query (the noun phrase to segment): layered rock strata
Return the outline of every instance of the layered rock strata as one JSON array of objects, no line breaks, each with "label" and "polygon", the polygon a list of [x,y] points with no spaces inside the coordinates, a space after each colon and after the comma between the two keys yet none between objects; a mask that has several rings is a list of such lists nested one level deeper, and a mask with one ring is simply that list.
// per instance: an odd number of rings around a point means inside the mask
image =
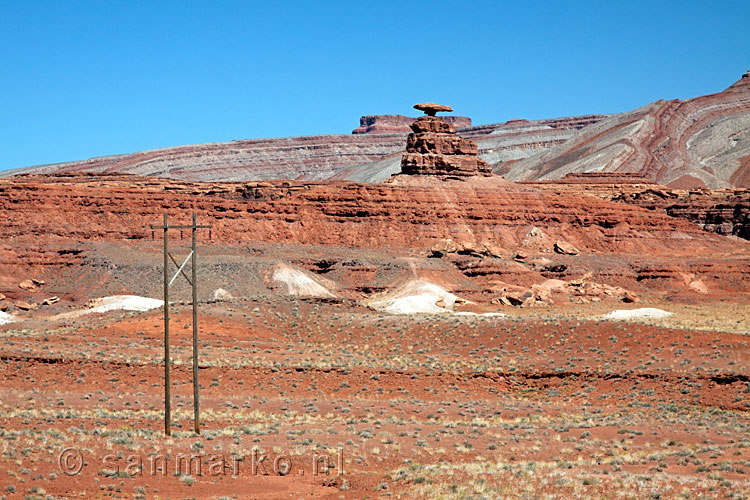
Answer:
[{"label": "layered rock strata", "polygon": [[533,188],[558,192],[585,193],[610,201],[624,202],[652,210],[662,211],[668,215],[688,220],[708,231],[724,235],[733,235],[745,239],[750,239],[750,189],[721,189],[715,190],[695,188],[691,189],[672,189],[644,178],[635,173],[613,172],[611,173],[581,173],[569,174],[558,180],[518,183]]},{"label": "layered rock strata", "polygon": [[[410,125],[418,118],[401,115],[367,115],[360,117],[360,126],[351,132],[356,135],[363,134],[410,133]],[[461,116],[450,116],[443,117],[446,122],[451,124],[458,129],[472,127],[472,122],[470,118]]]},{"label": "layered rock strata", "polygon": [[[376,133],[273,138],[171,147],[128,154],[92,158],[88,160],[37,166],[18,170],[0,171],[0,178],[22,172],[41,174],[80,172],[95,172],[126,173],[170,178],[188,181],[250,181],[280,179],[316,180],[339,179],[363,182],[380,182],[399,172],[405,134],[411,131],[409,125],[417,118],[408,119],[395,134],[382,129]],[[464,128],[463,124],[449,121],[460,117],[442,117],[446,122],[453,124],[460,136],[477,141],[479,153],[486,161],[506,165],[558,145],[576,135],[582,127],[601,120],[604,116],[590,116],[528,121],[522,120]]]},{"label": "layered rock strata", "polygon": [[[498,176],[454,180],[432,176],[395,176],[391,181],[375,185],[344,182],[277,181],[246,183],[189,183],[134,176],[80,175],[22,176],[0,180],[0,212],[13,214],[0,227],[0,292],[16,300],[22,291],[17,283],[34,276],[53,284],[45,293],[62,296],[66,291],[53,283],[64,273],[72,283],[107,284],[108,295],[130,293],[133,281],[121,281],[123,263],[135,267],[128,272],[142,280],[151,270],[139,268],[142,256],[160,251],[160,241],[153,241],[149,224],[159,223],[166,209],[175,223],[186,222],[194,210],[200,220],[213,224],[211,243],[201,234],[202,250],[208,259],[216,245],[233,247],[237,257],[260,255],[293,262],[309,260],[311,251],[318,252],[318,265],[328,269],[332,255],[339,255],[342,277],[351,276],[351,286],[386,286],[398,280],[396,265],[410,267],[400,260],[379,261],[378,269],[351,261],[352,252],[368,259],[383,255],[423,255],[424,274],[458,283],[469,279],[461,295],[473,300],[487,299],[511,285],[529,287],[546,279],[573,280],[591,271],[596,282],[641,293],[647,290],[681,290],[697,280],[712,293],[748,293],[750,286],[746,278],[750,248],[745,241],[704,232],[698,225],[630,204],[611,202],[577,192],[556,192],[513,184]],[[562,254],[555,250],[567,242],[578,251]],[[448,234],[456,244],[438,247]],[[226,277],[226,261],[216,271]],[[362,279],[375,273],[390,278]]]},{"label": "layered rock strata", "polygon": [[473,141],[457,136],[453,125],[445,122],[442,117],[435,116],[436,112],[452,111],[451,107],[430,103],[414,105],[416,109],[422,110],[428,115],[419,118],[411,126],[412,133],[408,135],[406,151],[401,160],[401,173],[408,175],[431,175],[465,177],[481,175],[488,176],[493,174],[488,163],[478,157],[478,147]]},{"label": "layered rock strata", "polygon": [[750,188],[750,77],[746,72],[737,82],[722,92],[686,100],[660,100],[636,110],[611,116],[588,127],[564,143],[510,165],[496,163],[496,170],[510,180],[546,180],[560,178],[571,172],[635,172],[651,180],[675,189],[707,188]]},{"label": "layered rock strata", "polygon": [[211,218],[214,241],[263,241],[340,246],[353,248],[394,247],[427,251],[449,233],[463,242],[492,243],[511,253],[519,249],[552,253],[556,241],[566,241],[584,252],[632,252],[636,254],[707,255],[733,251],[745,245],[704,231],[695,224],[626,203],[615,203],[573,191],[553,191],[515,185],[499,177],[444,181],[431,177],[400,176],[399,182],[364,184],[345,182],[276,181],[245,183],[189,183],[134,176],[81,174],[50,176],[20,176],[0,180],[0,212],[14,214],[0,226],[0,238],[9,248],[21,240],[35,241],[41,235],[62,239],[133,241],[151,239],[150,224],[158,223],[166,209],[180,221],[195,210],[201,218]]},{"label": "layered rock strata", "polygon": [[[463,128],[465,124],[453,123],[461,137],[477,141],[481,158],[494,166],[494,172],[512,180],[541,180],[562,178],[569,172],[634,172],[675,189],[708,188],[750,188],[750,73],[745,73],[738,81],[722,92],[681,101],[659,101],[630,112],[613,115],[592,115],[531,121],[519,120]],[[373,128],[366,134],[329,135],[249,140],[182,146],[0,172],[2,178],[21,171],[40,174],[83,171],[132,173],[191,181],[244,181],[274,179],[344,179],[362,182],[380,182],[400,171],[404,135],[412,118],[381,121],[363,117]]]}]

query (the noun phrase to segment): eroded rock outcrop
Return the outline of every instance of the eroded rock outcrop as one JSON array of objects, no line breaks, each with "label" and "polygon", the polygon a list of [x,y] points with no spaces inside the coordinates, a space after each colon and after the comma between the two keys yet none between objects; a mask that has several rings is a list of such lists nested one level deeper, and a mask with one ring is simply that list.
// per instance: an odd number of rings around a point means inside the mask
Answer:
[{"label": "eroded rock outcrop", "polygon": [[750,189],[723,189],[713,190],[704,188],[676,189],[661,185],[642,177],[638,174],[619,172],[599,173],[572,173],[559,180],[519,183],[533,188],[561,192],[586,193],[606,200],[629,203],[651,210],[661,211],[671,216],[689,220],[707,231],[725,235],[734,235],[744,239],[750,239]]},{"label": "eroded rock outcrop", "polygon": [[[402,176],[408,183],[361,184],[346,182],[274,181],[251,183],[188,183],[133,176],[105,175],[63,175],[55,176],[20,176],[0,180],[0,210],[15,214],[0,227],[0,239],[15,244],[0,256],[3,261],[43,261],[40,254],[17,255],[21,240],[32,242],[40,235],[54,235],[62,241],[99,240],[138,241],[152,238],[148,226],[161,218],[164,209],[176,214],[196,211],[200,217],[211,217],[214,241],[251,241],[288,242],[361,248],[384,247],[427,251],[450,235],[467,250],[467,243],[497,245],[510,254],[519,250],[553,254],[555,241],[567,241],[583,253],[611,251],[675,255],[681,253],[711,255],[736,248],[737,243],[705,232],[695,224],[628,204],[611,202],[572,191],[564,192],[520,186],[498,177],[442,181],[430,176]],[[77,250],[70,249],[45,262],[66,262],[77,257]],[[9,290],[18,289],[17,281],[10,283]]]},{"label": "eroded rock outcrop", "polygon": [[588,127],[564,143],[539,154],[508,165],[495,163],[496,170],[510,180],[545,180],[561,178],[572,172],[635,172],[651,180],[676,189],[707,188],[750,188],[750,78],[746,72],[739,80],[724,91],[686,100],[660,100],[633,111],[610,116]]},{"label": "eroded rock outcrop", "polygon": [[[239,140],[221,143],[198,144],[164,148],[127,154],[98,157],[87,160],[35,166],[24,169],[0,171],[0,178],[22,172],[41,174],[92,172],[127,173],[177,179],[187,181],[253,181],[278,179],[319,180],[328,179],[351,180],[361,182],[380,182],[400,171],[401,154],[404,148],[404,134],[411,132],[409,126],[416,118],[405,117],[409,120],[398,130],[381,130],[373,133],[328,135]],[[446,122],[455,126],[458,135],[478,142],[480,156],[488,162],[508,164],[560,144],[576,135],[582,128],[606,117],[599,115],[581,116],[528,121],[522,120],[463,128],[462,117],[442,117]]]},{"label": "eroded rock outcrop", "polygon": [[[458,136],[477,142],[479,155],[493,166],[494,172],[512,180],[540,180],[561,178],[570,172],[634,172],[673,189],[710,188],[750,188],[750,77],[746,72],[738,81],[722,92],[686,100],[657,101],[634,111],[613,115],[589,115],[541,120],[515,120],[466,128],[468,124],[442,119],[460,129]],[[401,171],[402,138],[413,118],[390,115],[363,117],[357,134],[274,138],[172,147],[134,153],[93,158],[89,160],[31,167],[22,171],[42,174],[85,171],[130,173],[191,181],[245,181],[271,179],[341,179],[378,183]],[[1,178],[19,171],[2,171]]]},{"label": "eroded rock outcrop", "polygon": [[401,173],[408,175],[429,175],[467,177],[482,175],[493,175],[488,163],[477,156],[478,149],[476,143],[470,140],[457,136],[453,125],[445,122],[442,117],[437,117],[436,113],[453,111],[449,106],[432,103],[424,103],[413,106],[425,112],[427,116],[420,117],[411,126],[412,133],[408,135],[406,151],[401,160]]},{"label": "eroded rock outcrop", "polygon": [[[399,133],[407,133],[411,132],[410,125],[418,118],[401,115],[367,115],[361,117],[359,127],[353,130],[351,134],[376,134]],[[443,118],[446,122],[451,124],[456,128],[467,128],[472,126],[472,122],[470,118],[461,116],[449,116]]]},{"label": "eroded rock outcrop", "polygon": [[[349,296],[386,289],[406,274],[413,275],[413,265],[423,268],[418,276],[464,284],[455,292],[471,301],[488,302],[513,286],[529,289],[550,279],[570,281],[593,271],[592,282],[628,289],[641,297],[648,290],[721,293],[747,293],[748,245],[743,241],[707,233],[694,223],[633,205],[607,201],[580,191],[549,190],[511,183],[499,176],[453,179],[434,176],[395,176],[391,182],[373,184],[342,182],[282,181],[247,183],[188,183],[136,176],[82,174],[50,176],[20,176],[0,180],[0,212],[14,214],[0,228],[0,292],[10,297],[7,301],[37,303],[53,294],[65,301],[84,292],[69,292],[58,283],[78,283],[82,278],[92,286],[107,287],[107,295],[133,292],[113,277],[122,276],[122,269],[112,267],[127,248],[134,263],[151,251],[154,263],[160,244],[152,241],[149,225],[158,222],[166,209],[175,222],[186,221],[194,210],[200,220],[213,224],[211,243],[203,234],[207,260],[214,246],[237,247],[246,259],[261,258],[285,261],[346,284]],[[22,290],[18,284],[32,275],[52,283],[41,292]],[[208,290],[225,284],[228,262],[221,262]],[[131,268],[129,287],[140,287],[149,269]],[[577,255],[555,253],[555,242],[566,241],[581,252]],[[248,290],[267,290],[260,273],[253,271],[247,276],[258,285],[246,285]],[[562,301],[575,290],[570,285],[560,297]],[[543,289],[533,301],[545,302]],[[585,298],[600,293],[586,288]]]}]

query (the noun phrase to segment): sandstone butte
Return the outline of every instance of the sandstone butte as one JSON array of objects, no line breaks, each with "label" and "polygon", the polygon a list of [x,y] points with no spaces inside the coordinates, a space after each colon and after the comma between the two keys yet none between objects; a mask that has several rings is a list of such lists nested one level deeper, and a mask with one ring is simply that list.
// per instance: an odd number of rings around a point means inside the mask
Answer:
[{"label": "sandstone butte", "polygon": [[417,109],[423,110],[427,116],[420,117],[410,126],[412,131],[407,140],[406,151],[401,160],[401,173],[408,175],[433,175],[463,177],[467,177],[479,175],[492,175],[491,167],[477,155],[477,145],[471,140],[456,136],[454,127],[450,124],[445,122],[443,118],[434,116],[438,112],[449,112],[453,110],[448,106],[432,103],[424,103],[413,106]]},{"label": "sandstone butte", "polygon": [[[399,134],[403,133],[406,134],[411,131],[410,126],[417,118],[400,115],[367,115],[360,118],[360,125],[352,131],[352,134]],[[444,121],[452,125],[457,129],[470,128],[472,124],[471,118],[462,116],[443,116]]]}]

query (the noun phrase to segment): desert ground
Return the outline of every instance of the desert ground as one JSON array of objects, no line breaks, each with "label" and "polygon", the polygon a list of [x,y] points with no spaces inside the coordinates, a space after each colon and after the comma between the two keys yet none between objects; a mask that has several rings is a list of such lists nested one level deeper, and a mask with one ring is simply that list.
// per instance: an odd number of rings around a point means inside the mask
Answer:
[{"label": "desert ground", "polygon": [[[142,311],[113,310],[86,314],[85,290],[97,289],[97,273],[82,268],[44,277],[45,281],[29,294],[41,297],[63,287],[71,292],[61,303],[13,313],[14,322],[2,325],[1,403],[2,443],[0,482],[7,498],[300,498],[745,498],[749,495],[750,321],[744,301],[725,296],[706,301],[665,299],[664,293],[646,293],[637,304],[600,301],[523,308],[486,304],[481,310],[392,315],[347,298],[293,295],[282,290],[200,302],[199,317],[201,435],[193,433],[192,314],[187,284],[176,286],[171,321],[173,434],[164,436],[163,315],[160,307]],[[93,262],[105,252],[121,256],[121,279],[160,289],[160,242],[147,242],[125,249],[86,248]],[[222,272],[221,262],[252,264],[259,254],[283,255],[283,244],[231,250],[204,242],[205,295],[221,282],[227,289],[242,290],[232,269]],[[670,312],[671,316],[604,319],[607,312],[650,308]],[[313,257],[325,247],[295,247],[293,252]],[[134,253],[152,265],[133,271]]]}]

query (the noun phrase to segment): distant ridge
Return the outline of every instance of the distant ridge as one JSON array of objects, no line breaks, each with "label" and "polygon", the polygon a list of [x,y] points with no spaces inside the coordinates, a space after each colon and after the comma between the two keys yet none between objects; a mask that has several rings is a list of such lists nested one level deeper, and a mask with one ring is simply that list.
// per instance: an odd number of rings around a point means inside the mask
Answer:
[{"label": "distant ridge", "polygon": [[[458,135],[477,142],[480,157],[492,165],[493,171],[511,180],[543,180],[558,179],[575,172],[632,172],[650,180],[676,188],[750,188],[750,72],[745,72],[739,80],[721,92],[685,100],[657,101],[630,112],[611,115],[587,115],[539,120],[515,119],[500,123],[460,127],[468,118],[455,116]],[[282,179],[315,180],[337,179],[379,183],[400,171],[400,158],[406,147],[406,136],[400,127],[412,118],[400,115],[371,115],[360,120],[364,133],[261,139],[170,147],[128,154],[113,155],[72,162],[37,166],[0,172],[0,178],[20,173],[94,172],[128,173],[190,181],[248,181]]]},{"label": "distant ridge", "polygon": [[495,171],[512,180],[541,180],[561,178],[571,172],[635,172],[651,180],[676,188],[750,188],[750,72],[746,72],[739,80],[722,92],[685,100],[657,101],[631,112],[614,115],[586,128],[564,143],[533,156],[512,164],[495,162]]},{"label": "distant ridge", "polygon": [[[246,140],[169,147],[127,154],[110,155],[86,160],[36,166],[0,172],[0,178],[21,173],[49,174],[87,171],[92,172],[127,173],[191,181],[248,181],[282,179],[314,180],[341,179],[368,182],[379,182],[400,171],[400,158],[406,147],[406,133],[387,133],[383,134],[344,134]],[[584,124],[594,123],[605,117],[601,115],[590,115],[583,117],[561,118],[531,121],[521,120],[459,129],[458,135],[477,141],[480,154],[485,160],[515,160],[527,157],[573,137]]]}]

